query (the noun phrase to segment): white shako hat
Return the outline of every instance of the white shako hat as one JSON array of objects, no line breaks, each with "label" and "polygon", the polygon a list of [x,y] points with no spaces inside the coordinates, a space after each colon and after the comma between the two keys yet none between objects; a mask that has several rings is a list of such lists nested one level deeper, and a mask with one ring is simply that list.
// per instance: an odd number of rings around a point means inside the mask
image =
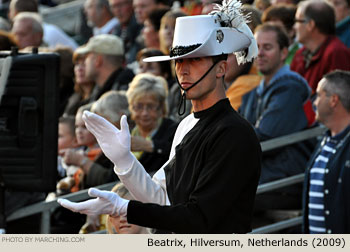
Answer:
[{"label": "white shako hat", "polygon": [[[224,0],[222,5],[216,5],[211,13],[207,15],[188,16],[176,18],[176,21],[173,42],[169,56],[156,56],[143,59],[146,62],[154,62],[172,60],[184,58],[190,58],[212,56],[235,53],[237,58],[238,63],[243,63],[247,61],[251,61],[257,54],[257,45],[254,36],[246,23],[249,19],[249,16],[244,16],[241,11],[241,2],[237,0]],[[248,54],[244,53],[248,47]]]}]

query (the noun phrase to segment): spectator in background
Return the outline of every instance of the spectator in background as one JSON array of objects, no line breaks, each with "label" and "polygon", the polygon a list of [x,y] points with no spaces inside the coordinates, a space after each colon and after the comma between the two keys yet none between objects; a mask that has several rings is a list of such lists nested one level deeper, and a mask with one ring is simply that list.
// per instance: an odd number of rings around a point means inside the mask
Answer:
[{"label": "spectator in background", "polygon": [[350,180],[350,99],[350,72],[337,70],[325,75],[318,84],[316,93],[317,97],[314,103],[316,107],[316,120],[326,126],[328,130],[316,149],[307,166],[306,174],[304,183],[303,212],[303,233],[316,233],[341,234],[350,233]]},{"label": "spectator in background", "polygon": [[39,15],[35,13],[26,12],[22,12],[15,17],[13,21],[12,33],[15,39],[18,44],[19,49],[23,49],[27,47],[35,47],[46,46],[43,43],[43,28],[41,24],[41,19]]},{"label": "spectator in background", "polygon": [[160,49],[160,38],[159,36],[160,24],[162,16],[170,9],[166,8],[158,8],[151,11],[148,16],[144,22],[144,27],[142,31],[142,35],[144,39],[144,44],[146,48],[149,48]]},{"label": "spectator in background", "polygon": [[135,122],[135,126],[131,131],[131,151],[143,166],[147,172],[153,174],[161,168],[163,164],[167,161],[170,153],[171,144],[178,124],[167,118],[168,108],[167,103],[168,89],[166,81],[163,77],[155,76],[148,73],[136,75],[132,82],[126,94],[129,102],[129,109],[131,113],[131,119]]},{"label": "spectator in background", "polygon": [[106,34],[102,34],[90,38],[89,42],[83,47],[76,50],[77,54],[85,55],[84,61],[86,78],[92,81],[96,84],[90,97],[90,102],[95,101],[104,93],[110,90],[127,90],[129,82],[131,81],[134,76],[133,72],[129,69],[124,67],[124,49],[122,40],[114,35]]},{"label": "spectator in background", "polygon": [[[113,165],[106,159],[104,164],[98,159],[99,155],[103,156],[94,136],[87,130],[84,123],[81,118],[83,111],[91,109],[92,104],[90,103],[79,108],[75,118],[75,133],[78,145],[79,148],[69,148],[61,150],[59,154],[62,156],[62,163],[66,168],[66,173],[67,177],[60,180],[57,184],[57,193],[59,194],[63,193],[76,192],[82,189],[90,183],[90,178],[94,183],[96,181],[94,176],[89,176],[88,168],[92,166],[103,166],[113,169]],[[86,220],[86,217],[82,215],[68,212],[63,208],[57,208],[51,215],[51,233],[77,233]],[[117,179],[115,176],[113,179]],[[100,185],[98,183],[94,185]]]},{"label": "spectator in background", "polygon": [[296,10],[296,6],[292,4],[277,4],[271,6],[264,11],[261,19],[263,23],[270,22],[276,23],[282,25],[286,29],[289,39],[289,43],[290,45],[288,49],[288,55],[286,59],[286,64],[290,65],[294,56],[296,52],[300,47],[300,45],[295,37],[294,22]]},{"label": "spectator in background", "polygon": [[336,22],[336,35],[349,49],[350,45],[350,0],[328,0],[333,6],[334,7]]},{"label": "spectator in background", "polygon": [[[75,132],[78,144],[82,149],[79,150],[75,149],[70,149],[62,150],[60,154],[63,156],[64,163],[69,166],[74,166],[80,169],[74,174],[75,183],[72,192],[87,188],[88,187],[95,186],[118,180],[113,171],[113,165],[105,156],[102,152],[95,138],[86,128],[83,120],[82,119],[82,115],[84,111],[91,111],[93,103],[89,103],[79,108],[75,118]],[[119,109],[119,107],[114,109]]]},{"label": "spectator in background", "polygon": [[74,88],[74,93],[69,97],[68,102],[65,108],[64,113],[66,115],[75,115],[79,107],[88,103],[93,89],[95,85],[95,83],[86,77],[84,60],[85,60],[86,55],[77,53],[77,49],[73,54],[72,61],[74,65],[74,77],[75,81]]},{"label": "spectator in background", "polygon": [[[298,50],[295,55],[290,66],[292,70],[297,72],[305,78],[312,90],[312,95],[314,95],[317,88],[318,83],[326,73],[336,69],[350,70],[350,51],[335,35],[335,17],[334,10],[330,4],[323,0],[308,0],[300,2],[298,6],[295,17],[295,23],[296,37],[299,42],[303,44],[303,47]],[[314,122],[314,112],[310,101],[303,106],[310,125]]]},{"label": "spectator in background", "polygon": [[121,38],[123,42],[125,54],[126,62],[131,63],[135,61],[137,52],[143,47],[142,41],[137,41],[137,39],[140,34],[144,24],[138,24],[135,17],[132,4],[132,0],[109,0],[110,8],[113,14],[119,21],[119,23],[116,28],[113,34],[114,34]]},{"label": "spectator in background", "polygon": [[78,142],[75,133],[75,117],[71,116],[59,117],[58,132],[58,160],[57,165],[59,178],[62,178],[58,182],[56,186],[56,192],[58,196],[63,194],[70,193],[71,189],[74,185],[75,181],[74,180],[74,174],[78,168],[78,167],[67,166],[63,161],[62,157],[60,153],[66,149],[74,149],[78,147]]},{"label": "spectator in background", "polygon": [[[54,48],[57,45],[61,45],[70,47],[74,50],[78,47],[77,43],[60,29],[60,28],[52,24],[47,23],[43,22],[42,24],[43,30],[43,40],[50,48]],[[8,16],[11,22],[17,14],[21,12],[31,12],[38,13],[38,4],[36,0],[11,0],[9,7],[9,11]]]},{"label": "spectator in background", "polygon": [[[140,226],[132,224],[127,223],[127,218],[124,216],[113,216],[107,215],[106,223],[106,227],[109,234],[149,234],[149,232],[147,228]],[[125,199],[134,200],[134,199],[126,187],[120,182],[113,187],[111,191],[116,193],[121,197]]]},{"label": "spectator in background", "polygon": [[173,40],[175,25],[176,18],[179,17],[186,16],[186,14],[180,11],[176,11],[170,10],[168,12],[164,14],[161,20],[161,23],[159,33],[160,45],[160,49],[165,55],[169,54],[172,44]]},{"label": "spectator in background", "polygon": [[168,5],[161,1],[163,0],[133,0],[133,7],[135,14],[136,19],[139,24],[143,25],[145,21],[151,12],[152,11],[155,9],[162,7],[167,7]]},{"label": "spectator in background", "polygon": [[88,25],[93,28],[93,35],[107,34],[111,34],[115,31],[114,30],[119,22],[113,15],[110,9],[108,0],[87,0],[84,4],[84,9],[86,14],[87,20]]},{"label": "spectator in background", "polygon": [[306,78],[313,92],[315,92],[319,81],[323,76],[325,74],[335,69],[339,69],[350,70],[350,61],[348,60],[350,56],[350,52],[339,39],[335,38],[335,15],[333,7],[325,1],[321,0],[308,0],[300,2],[295,17],[295,25],[297,40],[304,45],[296,54],[291,65],[291,69],[299,73]]},{"label": "spectator in background", "polygon": [[68,148],[73,148],[77,147],[77,140],[75,134],[75,118],[71,116],[67,116],[65,117],[60,117],[59,119],[59,123],[58,127],[59,131],[58,136],[58,151]]},{"label": "spectator in background", "polygon": [[[255,33],[255,37],[257,41],[259,50],[256,61],[257,67],[263,78],[258,87],[246,94],[243,98],[242,104],[240,108],[240,112],[254,127],[259,140],[263,141],[300,131],[307,127],[307,119],[304,112],[303,107],[304,102],[309,98],[310,90],[306,81],[298,74],[290,70],[288,66],[284,63],[288,53],[289,39],[282,26],[270,24],[264,24],[257,27]],[[302,143],[293,144],[268,153],[263,153],[262,164],[262,168],[259,182],[260,184],[284,178],[304,172],[307,161],[310,153]],[[263,210],[273,208],[278,209],[300,207],[301,197],[301,187],[293,187],[281,188],[276,192],[259,195],[256,198],[256,209]]]},{"label": "spectator in background", "polygon": [[143,59],[154,56],[163,56],[164,54],[159,50],[151,48],[145,48],[141,50],[140,50],[137,56],[137,60],[139,65],[139,68],[138,73],[150,73],[156,76],[160,76],[166,79],[168,84],[168,89],[170,90],[175,81],[175,80],[172,76],[170,62],[144,62]]}]

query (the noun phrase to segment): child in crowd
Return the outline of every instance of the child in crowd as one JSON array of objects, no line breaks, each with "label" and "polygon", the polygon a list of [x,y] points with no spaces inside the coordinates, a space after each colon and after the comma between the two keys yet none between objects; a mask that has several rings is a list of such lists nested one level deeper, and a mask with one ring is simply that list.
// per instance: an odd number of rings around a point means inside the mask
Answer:
[{"label": "child in crowd", "polygon": [[[127,220],[126,216],[118,216],[112,217],[108,215],[106,221],[106,227],[109,234],[116,234],[114,233],[121,234],[148,234],[150,233],[147,228],[140,226],[128,223]],[[122,183],[118,183],[113,187],[111,191],[116,193],[121,197],[125,199],[133,200],[134,199],[131,195],[126,187]]]},{"label": "child in crowd", "polygon": [[70,182],[69,187],[71,192],[75,192],[83,188],[84,168],[88,160],[93,160],[101,153],[101,149],[100,149],[94,136],[86,129],[85,124],[82,118],[82,115],[85,110],[90,110],[92,105],[91,103],[86,105],[82,106],[78,109],[75,119],[75,133],[78,146],[82,148],[78,150],[73,148],[64,149],[59,152],[63,157],[64,163],[70,167],[74,167],[74,171],[73,175],[67,173]]},{"label": "child in crowd", "polygon": [[[93,134],[88,131],[82,118],[83,113],[85,110],[90,111],[92,106],[92,104],[88,104],[83,106],[82,106],[78,109],[75,120],[75,131],[77,139],[79,146],[85,147],[84,148],[84,153],[90,160],[94,160],[96,156],[100,154],[101,150],[98,145],[96,140]],[[84,163],[85,159],[81,160],[79,160],[80,164]]]},{"label": "child in crowd", "polygon": [[68,148],[76,148],[78,145],[75,133],[75,118],[72,116],[64,116],[66,117],[61,117],[59,118],[58,133],[58,151]]},{"label": "child in crowd", "polygon": [[59,178],[63,178],[57,184],[57,193],[62,194],[68,189],[72,187],[74,180],[72,181],[71,177],[75,172],[77,168],[67,166],[63,161],[63,159],[60,154],[63,150],[68,149],[73,149],[78,147],[77,139],[75,133],[75,118],[72,116],[65,116],[59,118],[58,131],[58,159],[57,166]]}]

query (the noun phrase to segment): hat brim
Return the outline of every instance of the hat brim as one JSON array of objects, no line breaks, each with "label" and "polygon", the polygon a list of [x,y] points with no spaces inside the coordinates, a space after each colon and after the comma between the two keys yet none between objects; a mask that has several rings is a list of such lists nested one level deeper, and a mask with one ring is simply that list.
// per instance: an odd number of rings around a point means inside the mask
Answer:
[{"label": "hat brim", "polygon": [[[173,60],[185,58],[192,58],[214,56],[224,54],[228,54],[244,50],[244,49],[248,48],[251,42],[250,38],[248,36],[234,28],[224,27],[218,27],[212,31],[203,44],[197,48],[190,52],[185,54],[171,57],[169,55],[165,56],[155,56],[142,59],[145,62],[157,62]],[[223,39],[220,43],[217,39],[217,34],[219,30],[223,33]]]},{"label": "hat brim", "polygon": [[91,50],[85,46],[86,47],[80,47],[75,50],[74,53],[79,54],[86,54],[90,52],[91,52]]}]

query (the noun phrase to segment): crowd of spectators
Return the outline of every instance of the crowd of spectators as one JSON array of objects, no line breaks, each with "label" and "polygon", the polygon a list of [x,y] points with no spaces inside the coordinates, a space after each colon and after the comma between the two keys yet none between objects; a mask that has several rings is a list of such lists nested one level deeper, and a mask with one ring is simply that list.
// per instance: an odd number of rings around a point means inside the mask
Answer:
[{"label": "crowd of spectators", "polygon": [[[86,0],[81,9],[81,33],[70,37],[59,27],[44,22],[40,13],[38,0],[9,0],[8,5],[8,14],[0,20],[0,50],[10,50],[13,45],[25,50],[34,47],[59,54],[61,58],[59,119],[58,161],[57,196],[113,181],[119,181],[113,170],[113,165],[102,152],[92,134],[88,132],[82,119],[83,111],[88,110],[100,115],[120,129],[119,121],[123,114],[128,116],[131,135],[131,151],[151,175],[157,171],[168,158],[173,137],[178,123],[191,112],[191,103],[187,102],[184,115],[178,115],[181,93],[174,74],[174,62],[148,63],[141,61],[146,57],[168,55],[172,42],[176,18],[187,15],[208,14],[217,0],[190,1],[150,0]],[[228,56],[228,69],[225,78],[226,93],[233,108],[251,123],[260,141],[267,140],[323,124],[331,130],[318,148],[312,143],[299,143],[281,148],[263,155],[260,184],[306,172],[303,197],[301,185],[261,195],[256,199],[256,212],[272,209],[301,209],[303,201],[304,232],[336,232],[350,233],[349,211],[349,155],[343,153],[344,148],[337,146],[339,142],[349,145],[350,39],[350,0],[267,0],[243,1],[243,12],[250,13],[250,27],[256,38],[259,52],[255,61],[238,65],[234,54]],[[99,230],[97,226],[88,221],[84,228],[80,229],[85,219],[79,218],[79,224],[69,229],[58,229],[51,232],[87,232]],[[122,217],[109,217],[104,221],[110,233],[120,232]],[[52,225],[66,225],[74,220],[74,216],[55,212]],[[148,233],[146,228],[129,226],[123,232]],[[123,185],[119,185],[114,191],[131,198]],[[39,1],[48,6],[56,6],[58,1]],[[346,220],[336,220],[337,212]],[[328,163],[335,171],[328,174]],[[97,217],[89,217],[95,222]],[[314,180],[322,181],[315,185]]]}]

